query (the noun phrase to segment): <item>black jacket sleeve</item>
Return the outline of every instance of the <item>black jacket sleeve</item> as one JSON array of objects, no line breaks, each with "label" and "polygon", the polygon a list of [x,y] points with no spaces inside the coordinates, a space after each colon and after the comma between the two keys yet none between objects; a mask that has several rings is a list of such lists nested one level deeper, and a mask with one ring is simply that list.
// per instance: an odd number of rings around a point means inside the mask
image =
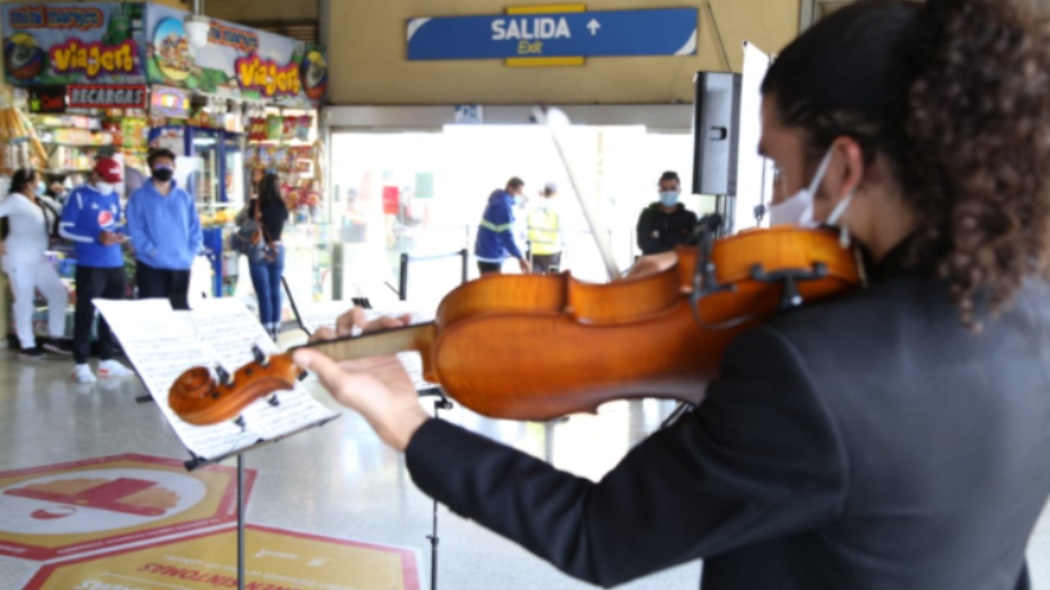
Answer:
[{"label": "black jacket sleeve", "polygon": [[650,211],[649,206],[641,212],[636,228],[638,245],[643,254],[646,255],[660,252],[663,249],[661,239],[653,237],[652,233],[656,228],[653,222],[653,216]]},{"label": "black jacket sleeve", "polygon": [[846,457],[832,418],[815,394],[801,357],[785,338],[768,329],[746,333],[728,350],[719,378],[709,386],[706,400],[693,412],[639,444],[598,484],[576,477],[520,452],[438,420],[431,420],[418,430],[406,451],[409,470],[418,487],[456,512],[508,537],[570,575],[607,587],[677,564],[813,527],[837,517],[845,495]]}]

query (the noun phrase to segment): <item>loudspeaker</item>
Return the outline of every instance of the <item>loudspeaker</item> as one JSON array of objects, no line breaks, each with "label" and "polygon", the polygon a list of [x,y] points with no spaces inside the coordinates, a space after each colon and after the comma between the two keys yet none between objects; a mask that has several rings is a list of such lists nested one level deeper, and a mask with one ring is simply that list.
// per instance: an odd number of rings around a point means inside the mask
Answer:
[{"label": "loudspeaker", "polygon": [[741,75],[727,72],[698,72],[694,78],[695,88],[693,127],[694,153],[693,182],[692,193],[697,194],[727,196],[735,196],[737,188],[737,158],[739,138]]}]

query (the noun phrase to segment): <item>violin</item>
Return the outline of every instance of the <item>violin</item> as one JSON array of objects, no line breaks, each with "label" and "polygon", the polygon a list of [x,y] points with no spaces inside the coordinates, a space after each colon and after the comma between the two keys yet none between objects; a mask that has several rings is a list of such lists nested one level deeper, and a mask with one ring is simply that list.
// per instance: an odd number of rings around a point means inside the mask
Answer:
[{"label": "violin", "polygon": [[[836,297],[862,285],[861,268],[851,250],[842,249],[837,234],[822,229],[779,228],[747,230],[731,237],[716,239],[711,228],[699,232],[699,246],[677,248],[678,263],[657,274],[600,284],[581,282],[567,272],[556,275],[494,275],[460,285],[441,301],[434,322],[306,345],[340,361],[412,351],[421,353],[425,379],[440,385],[447,396],[477,413],[496,418],[543,421],[578,412],[593,412],[606,401],[646,397],[669,398],[698,404],[731,341],[743,331],[763,323],[779,311]],[[290,360],[295,349],[266,359],[261,356],[219,384],[203,366],[186,371],[171,388],[169,403],[176,414],[189,423],[203,425],[234,419],[246,405],[284,389],[290,389],[303,371]]]}]

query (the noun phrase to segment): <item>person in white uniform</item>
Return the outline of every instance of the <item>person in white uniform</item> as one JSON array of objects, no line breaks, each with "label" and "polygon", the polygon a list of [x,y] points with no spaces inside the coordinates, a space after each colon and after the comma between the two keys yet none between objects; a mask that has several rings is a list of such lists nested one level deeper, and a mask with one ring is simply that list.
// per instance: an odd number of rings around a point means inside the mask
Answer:
[{"label": "person in white uniform", "polygon": [[[2,247],[2,267],[9,279],[14,296],[13,315],[16,333],[20,343],[20,353],[23,358],[38,359],[45,357],[45,350],[61,354],[71,354],[71,343],[65,339],[66,315],[68,303],[68,292],[45,253],[48,249],[51,237],[56,236],[59,213],[59,207],[38,194],[41,180],[33,169],[20,169],[13,175],[9,195],[0,200],[0,218],[6,221]],[[37,290],[47,299],[49,307],[49,333],[51,338],[38,345],[33,328],[34,297]]]}]

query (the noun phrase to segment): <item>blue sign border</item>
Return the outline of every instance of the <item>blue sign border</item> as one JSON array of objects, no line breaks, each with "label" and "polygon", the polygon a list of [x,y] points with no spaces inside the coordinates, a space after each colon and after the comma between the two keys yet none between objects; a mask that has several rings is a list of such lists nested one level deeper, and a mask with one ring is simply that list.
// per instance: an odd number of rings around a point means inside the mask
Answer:
[{"label": "blue sign border", "polygon": [[668,8],[643,10],[599,11],[571,13],[514,14],[456,17],[422,17],[410,19],[407,24],[407,53],[409,61],[491,59],[553,57],[664,56],[696,55],[699,30],[699,8]]}]

